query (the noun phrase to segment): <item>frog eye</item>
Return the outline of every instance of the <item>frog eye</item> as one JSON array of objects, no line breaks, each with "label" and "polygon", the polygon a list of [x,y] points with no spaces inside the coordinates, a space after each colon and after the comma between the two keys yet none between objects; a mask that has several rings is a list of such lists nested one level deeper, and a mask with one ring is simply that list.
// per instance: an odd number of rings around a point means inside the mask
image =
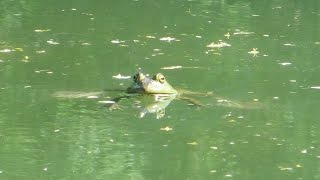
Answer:
[{"label": "frog eye", "polygon": [[164,83],[165,82],[165,78],[164,75],[163,75],[160,73],[159,72],[156,76],[156,81],[157,79],[160,83]]},{"label": "frog eye", "polygon": [[133,78],[134,82],[137,82],[139,78],[139,74],[138,73],[134,75]]}]

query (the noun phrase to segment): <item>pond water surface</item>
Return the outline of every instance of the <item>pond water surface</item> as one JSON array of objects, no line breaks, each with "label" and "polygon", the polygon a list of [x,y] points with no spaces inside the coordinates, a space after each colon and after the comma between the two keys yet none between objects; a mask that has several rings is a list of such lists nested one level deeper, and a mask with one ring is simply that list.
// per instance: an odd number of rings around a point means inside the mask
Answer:
[{"label": "pond water surface", "polygon": [[[259,1],[216,0],[164,1],[129,0],[119,1],[56,1],[50,0],[22,1],[1,0],[0,8],[0,179],[155,179],[195,179],[280,180],[307,179],[320,179],[319,105],[320,91],[319,71],[320,67],[320,5],[318,0],[298,1],[281,0]],[[187,102],[175,99],[167,105],[161,119],[154,113],[145,114],[141,119],[141,102],[151,102],[140,97],[121,101],[121,109],[110,110],[103,104],[124,94],[120,90],[125,90],[132,82],[132,75],[139,71],[151,74],[162,72],[173,87],[202,92],[213,92],[212,96],[196,97],[205,107],[192,106]]]}]

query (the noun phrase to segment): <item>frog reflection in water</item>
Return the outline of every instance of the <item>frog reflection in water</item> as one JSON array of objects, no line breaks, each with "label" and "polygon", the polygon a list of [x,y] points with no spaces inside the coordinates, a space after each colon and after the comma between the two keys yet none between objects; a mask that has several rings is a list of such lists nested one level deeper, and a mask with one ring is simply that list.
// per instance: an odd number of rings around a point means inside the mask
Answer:
[{"label": "frog reflection in water", "polygon": [[[125,91],[129,94],[142,94],[153,95],[154,99],[153,102],[148,104],[144,108],[140,113],[140,117],[144,117],[148,113],[155,113],[158,119],[163,117],[165,113],[165,108],[169,105],[172,100],[177,99],[181,99],[186,101],[194,105],[199,106],[205,106],[198,101],[192,98],[183,96],[185,94],[195,94],[203,96],[207,96],[211,93],[198,93],[187,91],[177,90],[172,87],[166,80],[163,74],[159,73],[151,78],[147,76],[142,73],[138,73],[133,77],[134,83]],[[116,102],[109,108],[110,110],[119,108],[118,102],[123,99],[132,97],[129,95],[118,97],[112,100]]]}]

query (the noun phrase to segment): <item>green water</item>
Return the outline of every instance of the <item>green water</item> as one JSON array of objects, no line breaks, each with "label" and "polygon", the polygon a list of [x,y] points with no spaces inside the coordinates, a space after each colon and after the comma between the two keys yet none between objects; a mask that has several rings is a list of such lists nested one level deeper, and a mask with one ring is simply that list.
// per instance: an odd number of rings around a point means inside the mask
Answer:
[{"label": "green water", "polygon": [[[51,179],[55,180],[74,179],[131,179],[135,180],[164,179],[199,180],[208,179],[267,180],[320,179],[319,109],[320,31],[320,5],[318,0],[298,1],[281,0],[259,1],[216,0],[164,1],[91,1],[87,0],[69,1],[46,1],[1,0],[0,8],[0,179]],[[158,120],[155,114],[146,114],[144,118],[139,118],[140,109],[136,104],[140,97],[121,102],[122,109],[110,111],[101,102],[123,95],[116,91],[106,91],[99,98],[75,97],[57,98],[56,92],[89,93],[110,89],[126,89],[131,83],[131,79],[114,79],[115,75],[131,76],[138,71],[151,74],[162,72],[172,86],[202,92],[214,92],[214,97],[198,97],[206,107],[194,107],[183,101],[173,100],[166,108],[164,117]],[[230,104],[219,104],[217,97],[229,100]],[[220,48],[207,46],[225,45],[229,45]],[[165,69],[177,66],[181,68]],[[253,53],[247,53],[257,48]]]}]

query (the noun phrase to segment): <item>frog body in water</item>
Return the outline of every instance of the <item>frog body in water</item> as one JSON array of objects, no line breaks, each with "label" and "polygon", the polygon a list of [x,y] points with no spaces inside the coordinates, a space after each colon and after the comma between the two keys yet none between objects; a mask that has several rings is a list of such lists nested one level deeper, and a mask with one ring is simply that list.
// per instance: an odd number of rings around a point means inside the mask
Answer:
[{"label": "frog body in water", "polygon": [[185,95],[196,95],[207,96],[213,94],[211,93],[203,93],[193,92],[185,90],[179,90],[172,87],[166,79],[164,75],[160,73],[158,73],[151,78],[147,76],[142,73],[138,73],[134,75],[133,79],[134,81],[132,85],[128,88],[127,89],[127,93],[139,93],[143,94],[156,95],[162,97],[167,96],[173,97],[177,99],[181,99],[189,102],[194,105],[201,106],[205,106],[202,104],[196,100],[190,97],[186,97]]},{"label": "frog body in water", "polygon": [[163,74],[159,73],[151,77],[147,76],[142,73],[138,73],[134,75],[132,85],[128,88],[126,90],[127,95],[118,97],[113,99],[115,103],[109,107],[110,110],[118,108],[118,102],[124,99],[130,98],[134,95],[151,95],[153,98],[153,102],[144,106],[144,109],[140,113],[140,117],[144,116],[148,113],[156,113],[158,118],[164,117],[165,108],[170,104],[172,100],[177,99],[181,99],[186,101],[193,105],[202,107],[204,105],[198,101],[190,97],[183,96],[186,94],[195,94],[203,96],[210,95],[207,93],[197,93],[184,90],[177,90],[170,85],[166,80]]}]

